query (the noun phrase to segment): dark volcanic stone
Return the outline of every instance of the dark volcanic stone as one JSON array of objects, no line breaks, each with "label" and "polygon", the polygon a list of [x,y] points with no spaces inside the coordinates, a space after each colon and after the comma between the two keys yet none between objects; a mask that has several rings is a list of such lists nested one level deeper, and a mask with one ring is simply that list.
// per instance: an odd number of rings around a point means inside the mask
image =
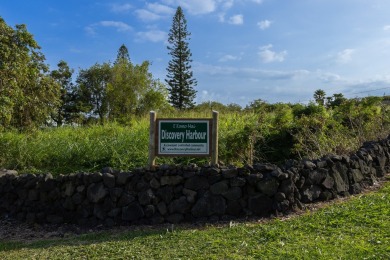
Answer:
[{"label": "dark volcanic stone", "polygon": [[184,196],[183,196],[178,199],[174,200],[170,203],[168,208],[170,213],[185,213],[187,210],[189,206],[188,201],[187,203],[187,198]]},{"label": "dark volcanic stone", "polygon": [[339,193],[344,192],[349,190],[349,183],[347,173],[348,168],[338,162],[332,168],[330,172],[330,173],[333,178],[335,182],[335,184],[334,186],[337,192]]},{"label": "dark volcanic stone", "polygon": [[103,200],[103,199],[108,193],[102,182],[98,183],[92,183],[88,188],[87,192],[87,196],[90,201],[94,203],[97,203]]},{"label": "dark volcanic stone", "polygon": [[321,194],[322,190],[319,186],[315,185],[311,185],[313,186],[307,188],[302,191],[302,198],[303,202],[312,202],[319,198],[320,194]]},{"label": "dark volcanic stone", "polygon": [[228,201],[227,204],[226,213],[233,216],[238,216],[242,214],[243,212],[241,203],[237,200],[233,200],[235,201]]},{"label": "dark volcanic stone", "polygon": [[202,189],[208,189],[209,187],[209,183],[206,177],[200,176],[195,176],[188,179],[187,180],[184,185],[185,188],[196,191]]},{"label": "dark volcanic stone", "polygon": [[141,206],[137,203],[134,203],[122,208],[122,219],[126,221],[132,221],[137,220],[143,217],[145,214]]},{"label": "dark volcanic stone", "polygon": [[256,183],[263,179],[263,175],[260,173],[256,173],[258,174],[252,174],[248,176],[248,183],[251,185],[256,185]]},{"label": "dark volcanic stone", "polygon": [[275,178],[269,178],[271,179],[259,181],[256,186],[258,191],[260,191],[265,194],[270,196],[274,195],[277,191],[279,186],[279,181]]},{"label": "dark volcanic stone", "polygon": [[153,191],[150,189],[147,190],[139,193],[138,194],[138,200],[141,205],[146,205],[151,204],[151,203],[155,196],[154,195]]},{"label": "dark volcanic stone", "polygon": [[126,192],[124,192],[120,198],[117,204],[118,207],[122,207],[126,206],[131,203],[135,200],[135,197],[132,195]]},{"label": "dark volcanic stone", "polygon": [[224,198],[222,196],[218,195],[217,196],[213,195],[209,195],[203,197],[199,199],[193,207],[191,211],[192,215],[197,218],[202,217],[207,217],[213,215],[222,215],[225,213],[226,207],[226,202]]},{"label": "dark volcanic stone", "polygon": [[259,194],[254,196],[249,197],[248,201],[248,205],[249,209],[250,210],[256,215],[262,216],[267,215],[268,215],[273,208],[273,200],[267,196],[263,194]]},{"label": "dark volcanic stone", "polygon": [[233,187],[241,187],[245,185],[246,184],[246,180],[245,178],[237,177],[235,178],[230,179],[230,186]]},{"label": "dark volcanic stone", "polygon": [[282,192],[287,195],[293,193],[295,189],[295,185],[293,181],[291,179],[287,179],[282,181],[280,186],[279,189]]},{"label": "dark volcanic stone", "polygon": [[324,188],[328,189],[332,189],[334,185],[335,182],[333,178],[329,175],[327,175],[322,183],[321,183]]},{"label": "dark volcanic stone", "polygon": [[237,169],[233,169],[235,168],[231,169],[223,169],[221,170],[222,174],[223,177],[226,178],[232,178],[237,176],[238,174],[238,173]]},{"label": "dark volcanic stone", "polygon": [[166,203],[170,203],[174,196],[173,187],[171,186],[163,186],[165,187],[161,187],[157,192],[157,195]]},{"label": "dark volcanic stone", "polygon": [[121,188],[116,188],[118,187],[114,188],[113,188],[109,190],[111,200],[115,202],[120,198],[123,192],[123,189]]},{"label": "dark volcanic stone", "polygon": [[183,177],[178,175],[174,175],[172,176],[162,176],[160,181],[161,185],[162,186],[166,185],[170,185],[173,186],[178,184],[182,182],[183,181]]},{"label": "dark volcanic stone", "polygon": [[364,177],[359,169],[352,169],[350,170],[351,178],[352,183],[357,183],[361,182],[364,178]]},{"label": "dark volcanic stone", "polygon": [[214,184],[210,187],[210,191],[214,194],[219,195],[224,193],[228,191],[229,187],[228,186],[228,182],[226,181],[222,181]]},{"label": "dark volcanic stone", "polygon": [[153,216],[156,210],[154,205],[147,205],[145,208],[145,215],[146,217],[150,217]]},{"label": "dark volcanic stone", "polygon": [[309,184],[321,184],[324,179],[325,179],[328,174],[328,170],[319,168],[321,169],[319,169],[311,171],[308,175],[307,182],[308,180]]},{"label": "dark volcanic stone", "polygon": [[115,186],[115,176],[109,173],[103,173],[103,181],[104,185],[108,188],[114,188]]},{"label": "dark volcanic stone", "polygon": [[240,199],[242,195],[242,191],[240,187],[233,187],[221,194],[228,200],[236,200]]},{"label": "dark volcanic stone", "polygon": [[132,173],[126,172],[121,172],[119,173],[118,173],[116,181],[117,185],[124,185],[129,181],[132,176]]}]

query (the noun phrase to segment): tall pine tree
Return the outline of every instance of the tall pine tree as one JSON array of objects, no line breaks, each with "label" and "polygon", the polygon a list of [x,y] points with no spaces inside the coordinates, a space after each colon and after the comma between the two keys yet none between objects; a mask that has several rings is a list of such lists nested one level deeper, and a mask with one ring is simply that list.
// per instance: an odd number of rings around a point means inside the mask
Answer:
[{"label": "tall pine tree", "polygon": [[122,44],[119,49],[118,51],[116,60],[114,64],[117,64],[121,62],[130,62],[130,56],[127,47],[123,44]]},{"label": "tall pine tree", "polygon": [[193,87],[197,85],[197,81],[193,78],[193,74],[190,63],[192,62],[191,57],[192,55],[190,51],[188,42],[190,34],[187,30],[187,22],[185,18],[181,7],[179,5],[173,18],[173,22],[168,36],[168,47],[169,53],[172,57],[168,64],[167,72],[168,71],[166,82],[170,86],[168,87],[169,95],[169,102],[176,108],[182,110],[182,109],[191,108],[194,106],[194,99],[196,95],[196,92]]}]

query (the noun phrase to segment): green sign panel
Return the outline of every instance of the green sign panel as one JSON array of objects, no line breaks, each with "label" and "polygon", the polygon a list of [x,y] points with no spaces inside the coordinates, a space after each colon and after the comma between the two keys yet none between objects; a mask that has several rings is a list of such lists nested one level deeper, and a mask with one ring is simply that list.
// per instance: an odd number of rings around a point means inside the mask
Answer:
[{"label": "green sign panel", "polygon": [[198,155],[210,156],[210,120],[206,119],[198,120],[188,120],[176,119],[172,120],[164,119],[158,119],[157,122],[158,131],[157,136],[158,140],[157,151],[158,155]]}]

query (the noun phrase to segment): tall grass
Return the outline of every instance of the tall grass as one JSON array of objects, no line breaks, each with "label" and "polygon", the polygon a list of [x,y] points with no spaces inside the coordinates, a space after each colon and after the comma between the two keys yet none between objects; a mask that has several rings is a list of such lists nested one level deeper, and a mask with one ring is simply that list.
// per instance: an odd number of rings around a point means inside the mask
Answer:
[{"label": "tall grass", "polygon": [[[251,110],[239,112],[221,112],[219,118],[219,158],[221,162],[228,164],[241,165],[258,161],[277,163],[282,162],[287,159],[302,158],[312,158],[331,153],[347,153],[355,150],[365,141],[385,137],[389,134],[390,118],[389,107],[383,107],[377,114],[357,113],[352,117],[350,113],[354,107],[346,112],[335,111],[317,107],[299,107],[283,104],[277,104],[269,109]],[[65,174],[80,171],[96,171],[108,166],[118,169],[127,170],[147,165],[149,134],[149,117],[145,116],[132,121],[126,126],[113,123],[83,127],[70,127],[50,128],[22,133],[15,131],[0,131],[0,167],[35,173],[44,172],[61,173]],[[158,164],[182,164],[195,163],[201,165],[208,162],[210,158],[174,157],[164,157],[156,159]],[[157,114],[159,118],[211,118],[211,110],[202,112],[188,111],[183,113],[173,112]]]},{"label": "tall grass", "polygon": [[[145,166],[148,158],[149,126],[149,118],[145,117],[132,122],[129,126],[121,126],[116,124],[96,125],[85,127],[71,127],[51,128],[25,133],[14,131],[0,132],[0,166],[4,168],[21,170],[23,172],[40,173],[38,172],[68,173],[82,171],[95,171],[107,166],[125,170]],[[246,161],[250,138],[246,134],[248,126],[257,124],[257,118],[252,114],[229,114],[220,117],[220,159],[229,163],[241,164]],[[203,164],[208,162],[210,158],[195,158],[187,157],[179,158],[164,157],[156,159],[158,164],[195,163]],[[212,116],[208,113],[182,113],[178,115],[159,115],[160,117],[207,118]]]},{"label": "tall grass", "polygon": [[142,121],[130,127],[125,127],[114,125],[83,127],[78,128],[68,127],[47,129],[30,133],[22,133],[10,132],[0,133],[0,139],[2,144],[0,159],[1,157],[1,165],[6,168],[21,169],[25,171],[36,172],[36,171],[43,172],[48,171],[56,173],[66,173],[78,171],[92,171],[99,170],[105,166],[112,166],[121,169],[125,169],[137,167],[146,164],[148,151],[148,131],[144,131],[146,127]]}]

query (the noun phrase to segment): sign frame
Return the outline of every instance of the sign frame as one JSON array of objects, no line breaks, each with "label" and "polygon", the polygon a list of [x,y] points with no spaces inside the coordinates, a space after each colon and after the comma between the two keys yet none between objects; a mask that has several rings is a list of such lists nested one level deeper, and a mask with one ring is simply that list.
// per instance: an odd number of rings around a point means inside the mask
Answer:
[{"label": "sign frame", "polygon": [[[164,156],[165,157],[178,157],[176,156],[185,157],[208,157],[212,156],[212,152],[213,136],[212,132],[213,130],[213,119],[207,118],[195,118],[197,119],[191,118],[157,118],[155,126],[155,155],[160,157]],[[191,153],[192,152],[182,153],[178,152],[174,153],[161,153],[161,141],[160,137],[161,131],[160,126],[161,128],[161,123],[178,124],[185,124],[189,125],[195,123],[204,123],[208,124],[207,131],[207,137],[206,142],[207,148],[207,152],[201,153],[195,153],[197,152]],[[188,142],[183,144],[189,144]],[[175,143],[179,142],[172,142]]]}]

